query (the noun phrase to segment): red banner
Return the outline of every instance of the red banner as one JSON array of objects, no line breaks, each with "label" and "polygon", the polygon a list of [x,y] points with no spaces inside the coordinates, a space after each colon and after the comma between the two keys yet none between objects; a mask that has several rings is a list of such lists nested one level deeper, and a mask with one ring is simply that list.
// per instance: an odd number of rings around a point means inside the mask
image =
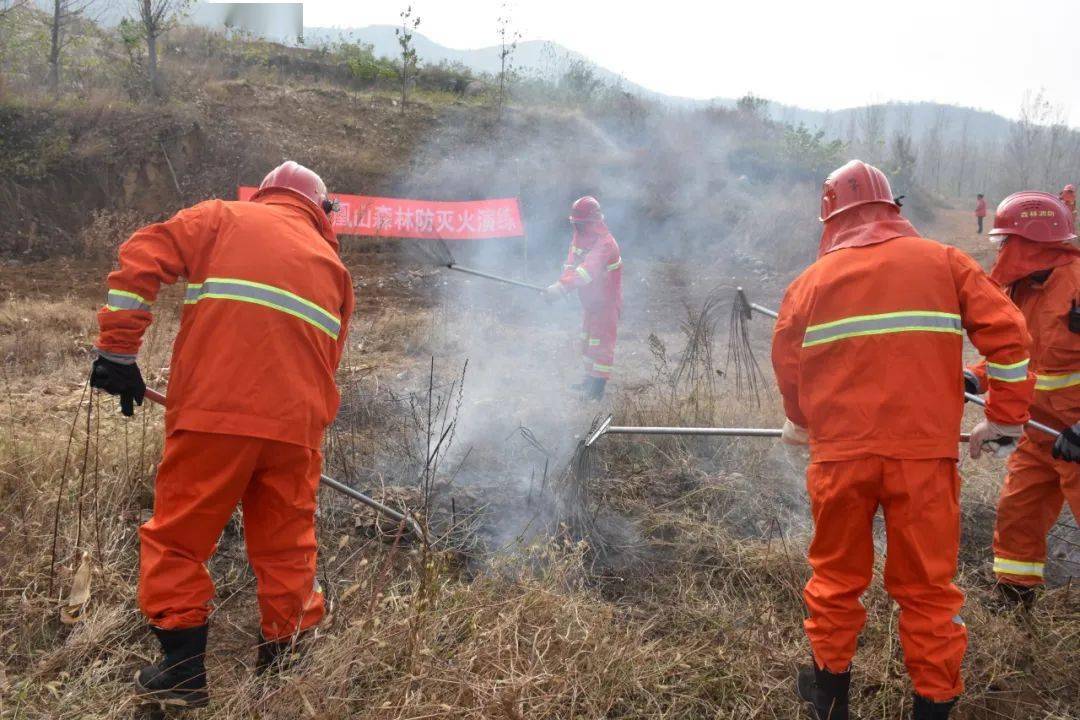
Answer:
[{"label": "red banner", "polygon": [[[340,210],[333,215],[333,227],[338,234],[448,240],[483,239],[524,236],[524,231],[517,198],[510,198],[455,202],[431,201],[336,194],[331,194],[332,198],[338,201]],[[238,200],[249,200],[258,188],[242,186],[238,188]]]}]

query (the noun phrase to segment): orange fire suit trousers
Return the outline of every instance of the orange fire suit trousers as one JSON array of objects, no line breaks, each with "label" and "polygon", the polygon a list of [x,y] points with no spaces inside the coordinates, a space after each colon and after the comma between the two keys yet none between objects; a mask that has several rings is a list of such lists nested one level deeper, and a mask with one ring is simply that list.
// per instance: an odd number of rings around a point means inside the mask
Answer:
[{"label": "orange fire suit trousers", "polygon": [[156,481],[153,517],[141,527],[139,604],[150,624],[165,629],[181,629],[206,624],[215,588],[205,565],[215,551],[217,541],[238,503],[242,504],[244,536],[249,560],[255,573],[263,637],[275,641],[318,624],[324,613],[324,600],[316,578],[316,545],[314,517],[321,466],[321,453],[304,446],[252,437],[176,430],[167,439]]},{"label": "orange fire suit trousers", "polygon": [[849,668],[867,614],[859,599],[871,582],[874,562],[873,523],[878,506],[883,508],[887,542],[884,576],[886,590],[900,607],[899,629],[906,665],[917,694],[934,701],[947,701],[961,694],[963,687],[960,669],[967,644],[967,630],[958,614],[965,598],[954,583],[960,539],[959,476],[955,459],[902,460],[872,456],[852,460],[811,463],[806,475],[815,532],[808,554],[813,573],[803,595],[810,615],[804,624],[818,666],[839,673]]},{"label": "orange fire suit trousers", "polygon": [[1074,517],[1080,520],[1080,465],[1053,459],[1051,454],[1052,438],[1034,440],[1025,434],[1007,463],[1007,476],[999,498],[994,538],[994,569],[999,581],[1017,585],[1034,586],[1042,583],[1047,547],[1047,535],[1059,518],[1063,504],[1067,500]]},{"label": "orange fire suit trousers", "polygon": [[608,380],[613,372],[619,315],[619,311],[615,306],[605,308],[586,308],[583,313],[582,346],[582,354],[585,375]]}]

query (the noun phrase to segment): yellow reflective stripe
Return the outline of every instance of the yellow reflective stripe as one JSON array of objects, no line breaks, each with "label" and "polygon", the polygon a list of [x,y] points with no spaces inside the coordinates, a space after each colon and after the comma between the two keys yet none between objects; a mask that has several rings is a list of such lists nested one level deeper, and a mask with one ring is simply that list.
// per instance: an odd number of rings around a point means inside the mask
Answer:
[{"label": "yellow reflective stripe", "polygon": [[586,251],[585,250],[576,246],[572,245],[571,247],[573,254],[578,255],[582,254]]},{"label": "yellow reflective stripe", "polygon": [[993,567],[994,573],[1025,576],[1043,578],[1044,574],[1044,563],[1034,562],[1023,562],[999,557],[995,557]]},{"label": "yellow reflective stripe", "polygon": [[131,298],[143,304],[151,304],[146,299],[136,293],[122,290],[113,289],[109,289],[108,292],[111,295],[119,295]]},{"label": "yellow reflective stripe", "polygon": [[221,282],[232,283],[267,290],[279,294],[287,296],[321,314],[330,320],[339,323],[341,319],[314,303],[289,291],[266,284],[232,278],[207,278],[203,283]]},{"label": "yellow reflective stripe", "polygon": [[1070,373],[1061,375],[1045,375],[1041,374],[1037,375],[1036,390],[1045,391],[1054,391],[1080,385],[1080,373]]},{"label": "yellow reflective stripe", "polygon": [[1022,382],[1027,379],[1027,375],[1029,360],[1025,359],[1014,364],[999,364],[987,361],[987,373],[990,378],[1005,382]]},{"label": "yellow reflective stripe", "polygon": [[962,335],[961,319],[958,314],[933,311],[913,310],[861,316],[855,316],[808,327],[804,334],[803,347],[809,347],[855,337],[906,332],[935,332]]},{"label": "yellow reflective stripe", "polygon": [[591,283],[592,279],[587,271],[584,267],[580,266],[576,268],[576,273],[587,283]]},{"label": "yellow reflective stripe", "polygon": [[206,299],[225,299],[255,304],[279,311],[291,315],[308,323],[321,330],[334,339],[338,339],[338,333],[331,330],[320,325],[309,318],[291,309],[263,300],[246,296],[223,293],[204,293],[199,296],[199,300]]},{"label": "yellow reflective stripe", "polygon": [[596,338],[589,338],[588,342],[590,346],[599,346],[601,342],[601,340]]},{"label": "yellow reflective stripe", "polygon": [[226,278],[208,278],[201,283],[191,283],[185,291],[185,304],[194,304],[206,299],[223,299],[249,303],[280,311],[302,320],[324,332],[336,340],[341,327],[339,318],[315,304],[291,292],[265,284],[251,281]]},{"label": "yellow reflective stripe", "polygon": [[610,271],[616,270],[622,266],[621,258],[614,263],[607,266],[607,270]]},{"label": "yellow reflective stripe", "polygon": [[593,369],[597,371],[604,372],[612,372],[614,369],[614,367],[610,365],[605,365],[598,363],[593,363]]}]

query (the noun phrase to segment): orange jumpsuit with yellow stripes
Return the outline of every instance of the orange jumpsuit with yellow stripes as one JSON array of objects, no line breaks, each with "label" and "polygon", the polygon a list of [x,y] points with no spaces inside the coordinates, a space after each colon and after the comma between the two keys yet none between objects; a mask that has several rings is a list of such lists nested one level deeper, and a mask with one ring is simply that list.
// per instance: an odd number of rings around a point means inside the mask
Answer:
[{"label": "orange jumpsuit with yellow stripes", "polygon": [[166,630],[205,624],[215,589],[204,565],[237,504],[242,504],[247,551],[256,576],[264,638],[274,641],[316,624],[323,615],[323,598],[316,579],[314,515],[321,465],[320,450],[323,432],[336,414],[339,398],[334,379],[354,302],[351,277],[339,258],[337,241],[326,214],[307,199],[287,190],[272,189],[259,194],[253,202],[208,201],[185,210],[164,222],[140,229],[119,248],[120,267],[108,277],[108,303],[98,313],[100,332],[96,345],[101,355],[129,363],[136,357],[161,285],[187,280],[184,308],[171,360],[164,455],[156,479],[153,517],[141,527],[139,605],[151,624]]},{"label": "orange jumpsuit with yellow stripes", "polygon": [[582,352],[585,375],[609,380],[613,370],[618,327],[622,305],[622,263],[620,249],[614,238],[599,222],[595,228],[576,230],[559,282],[565,291],[577,290],[583,309]]},{"label": "orange jumpsuit with yellow stripes", "polygon": [[[1034,429],[1027,430],[1007,463],[1007,476],[999,499],[994,538],[994,571],[1000,582],[1029,586],[1042,584],[1047,550],[1046,536],[1060,516],[1063,504],[1067,501],[1074,517],[1080,520],[1080,465],[1052,458],[1053,437]],[[1031,366],[1036,375],[1035,396],[1031,411],[1032,418],[1052,427],[1064,430],[1080,421],[1080,335],[1069,328],[1069,314],[1080,302],[1080,257],[1053,269],[1043,281],[1028,277],[1011,284],[1008,290],[1025,318],[1033,340]],[[981,364],[973,368],[983,389],[996,372],[994,368]]]},{"label": "orange jumpsuit with yellow stripes", "polygon": [[808,554],[813,573],[803,595],[810,614],[804,625],[818,666],[835,673],[848,669],[867,614],[859,599],[871,581],[874,561],[873,524],[877,508],[883,508],[887,541],[884,586],[900,607],[899,629],[906,664],[917,694],[936,702],[954,698],[962,692],[961,664],[968,636],[959,614],[964,597],[954,583],[960,539],[958,443],[963,410],[962,350],[964,332],[985,357],[1022,375],[1019,383],[991,378],[987,417],[1003,425],[1025,422],[1034,380],[1027,377],[1028,339],[1020,313],[980,267],[960,251],[921,237],[898,237],[868,245],[827,251],[787,288],[774,333],[772,360],[788,419],[809,430],[811,463],[806,476],[815,533]]}]

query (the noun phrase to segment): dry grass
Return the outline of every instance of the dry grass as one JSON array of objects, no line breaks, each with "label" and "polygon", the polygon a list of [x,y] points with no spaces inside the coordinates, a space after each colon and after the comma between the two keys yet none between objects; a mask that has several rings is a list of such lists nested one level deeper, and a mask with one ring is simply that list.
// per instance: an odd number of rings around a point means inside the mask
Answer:
[{"label": "dry grass", "polygon": [[[305,662],[279,679],[258,683],[251,674],[256,628],[252,579],[236,531],[227,529],[211,569],[219,587],[208,658],[214,703],[195,718],[580,718],[623,717],[788,719],[799,716],[790,678],[808,653],[801,629],[807,516],[799,480],[768,440],[641,442],[607,437],[598,448],[587,499],[621,522],[628,544],[598,564],[595,549],[567,540],[563,531],[494,557],[477,557],[472,546],[430,550],[380,534],[366,514],[324,491],[318,524],[321,577],[333,609]],[[4,422],[0,423],[0,716],[15,718],[148,718],[129,696],[131,673],[156,652],[136,608],[137,526],[150,509],[154,464],[160,450],[160,414],[155,411],[125,422],[107,398],[97,401],[87,437],[81,392],[91,309],[72,313],[68,304],[10,300],[0,307],[0,341],[5,349]],[[1075,591],[1065,587],[1049,591],[1030,616],[1001,613],[988,606],[986,507],[993,500],[1001,468],[987,463],[965,468],[966,523],[961,584],[970,594],[964,614],[973,639],[965,669],[969,689],[956,716],[962,719],[1018,717],[1058,720],[1073,717],[1080,697],[1080,622]],[[443,321],[424,312],[399,314],[356,329],[343,377],[345,406],[328,455],[334,468],[361,477],[375,467],[389,497],[419,502],[419,488],[389,462],[408,442],[399,427],[409,406],[387,373],[367,366],[390,363],[392,345],[447,349],[465,341],[431,331]],[[716,423],[774,425],[780,418],[767,399],[760,410],[748,409],[724,381],[707,391],[672,380],[681,347],[653,379],[626,384],[614,401],[617,415],[628,424]],[[896,636],[897,609],[876,582],[865,599],[871,614],[856,663],[856,706],[864,717],[901,718],[910,693]],[[57,600],[67,589],[80,551],[94,558],[92,597],[83,620],[72,627],[57,622]],[[498,475],[525,461],[525,453],[478,448],[472,458]],[[149,367],[163,367],[174,320],[167,310],[151,344]],[[53,513],[58,496],[62,499],[54,593],[47,594]],[[472,316],[464,318],[486,342],[497,322]],[[414,390],[427,363],[405,358]],[[462,367],[448,360],[438,387],[448,387]],[[60,388],[40,406],[32,390],[46,385]],[[521,488],[505,487],[503,503],[522,503]],[[463,411],[484,418],[498,409],[483,403]],[[432,521],[445,528],[447,508],[434,504]],[[503,326],[504,342],[514,342],[522,328]],[[706,353],[692,377],[709,378]]]}]

